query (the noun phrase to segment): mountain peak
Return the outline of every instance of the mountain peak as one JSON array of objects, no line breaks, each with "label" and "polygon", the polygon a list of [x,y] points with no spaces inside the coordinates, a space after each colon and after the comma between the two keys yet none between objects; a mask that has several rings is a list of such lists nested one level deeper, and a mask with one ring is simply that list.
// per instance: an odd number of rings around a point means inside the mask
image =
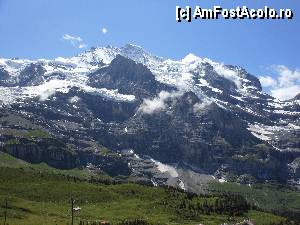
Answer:
[{"label": "mountain peak", "polygon": [[191,53],[190,53],[182,59],[181,62],[186,63],[190,63],[201,60],[201,58]]},{"label": "mountain peak", "polygon": [[127,43],[126,45],[121,48],[127,48],[138,49],[143,50],[143,48],[141,46],[130,43]]}]

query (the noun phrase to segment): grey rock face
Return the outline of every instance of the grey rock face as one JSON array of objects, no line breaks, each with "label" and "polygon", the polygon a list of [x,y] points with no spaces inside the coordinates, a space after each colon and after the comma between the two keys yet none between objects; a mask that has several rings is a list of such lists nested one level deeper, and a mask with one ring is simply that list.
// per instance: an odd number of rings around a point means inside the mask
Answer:
[{"label": "grey rock face", "polygon": [[163,85],[155,80],[155,77],[149,69],[141,63],[137,63],[132,60],[118,54],[112,61],[108,67],[104,67],[89,75],[89,83],[91,86],[100,88],[103,87],[110,89],[119,89],[120,93],[127,94],[132,94],[141,99],[153,96],[158,93],[162,90],[172,90],[165,85]]},{"label": "grey rock face", "polygon": [[43,77],[46,71],[41,65],[32,63],[23,69],[20,74],[18,84],[20,86],[25,86],[36,85],[41,84],[44,78]]}]

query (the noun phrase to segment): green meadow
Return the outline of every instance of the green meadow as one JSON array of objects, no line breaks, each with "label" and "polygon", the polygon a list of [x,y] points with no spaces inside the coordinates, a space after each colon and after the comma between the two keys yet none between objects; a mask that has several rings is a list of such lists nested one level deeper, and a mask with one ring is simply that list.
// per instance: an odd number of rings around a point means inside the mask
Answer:
[{"label": "green meadow", "polygon": [[[6,224],[13,225],[34,225],[49,224],[66,225],[71,223],[71,198],[75,199],[74,206],[82,209],[74,214],[74,224],[78,224],[82,221],[89,222],[101,220],[107,220],[114,224],[124,224],[124,220],[132,221],[139,218],[147,224],[173,224],[190,225],[194,224],[217,225],[230,221],[232,223],[241,221],[245,218],[250,218],[259,225],[272,225],[286,222],[285,218],[265,211],[245,202],[244,198],[213,194],[203,195],[196,195],[172,188],[166,187],[152,187],[123,181],[117,182],[105,175],[91,175],[89,171],[84,169],[64,170],[58,170],[43,164],[30,164],[12,157],[4,153],[0,153],[0,224],[4,224],[4,215],[7,215]],[[298,211],[298,201],[292,201],[290,207]],[[299,197],[298,193],[292,192],[292,197]],[[258,197],[258,201],[263,201],[257,193],[254,198]],[[271,203],[267,208],[271,208],[277,203]],[[224,190],[231,187],[223,187]],[[7,200],[8,206],[4,206]]]}]

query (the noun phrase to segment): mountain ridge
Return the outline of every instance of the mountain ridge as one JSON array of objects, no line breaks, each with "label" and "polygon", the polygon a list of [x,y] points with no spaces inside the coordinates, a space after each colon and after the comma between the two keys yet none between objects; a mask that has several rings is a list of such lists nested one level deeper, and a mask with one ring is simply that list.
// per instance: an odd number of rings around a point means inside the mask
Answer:
[{"label": "mountain ridge", "polygon": [[[106,147],[118,155],[131,172],[132,176],[141,181],[179,186],[189,189],[184,183],[191,183],[190,179],[184,175],[187,171],[194,172],[198,170],[219,179],[245,182],[275,180],[279,182],[288,182],[298,185],[300,148],[299,144],[300,122],[300,103],[297,98],[287,101],[279,101],[262,91],[259,80],[241,67],[226,65],[190,54],[178,61],[153,56],[138,46],[126,45],[120,48],[110,46],[105,48],[95,48],[70,58],[59,57],[53,60],[0,60],[0,94],[2,121],[3,151],[7,150],[6,142],[15,139],[16,128],[10,124],[9,113],[19,118],[30,118],[31,122],[56,137],[62,139],[80,155],[88,158],[77,157],[83,167],[98,153],[99,145]],[[190,165],[195,171],[186,169],[174,177],[174,173],[167,169],[161,169],[161,162],[165,167],[181,171],[181,164]],[[101,160],[93,160],[94,164],[101,164]],[[90,155],[80,154],[89,151]],[[22,126],[17,129],[26,130]]]}]

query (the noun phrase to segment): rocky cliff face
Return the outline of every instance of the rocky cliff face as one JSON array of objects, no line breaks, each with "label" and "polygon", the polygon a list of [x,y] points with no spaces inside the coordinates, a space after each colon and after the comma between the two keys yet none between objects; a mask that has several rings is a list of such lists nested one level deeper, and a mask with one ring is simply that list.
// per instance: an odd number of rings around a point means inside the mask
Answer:
[{"label": "rocky cliff face", "polygon": [[56,140],[46,140],[48,139],[37,141],[30,141],[27,139],[21,139],[14,142],[9,142],[3,146],[2,151],[10,154],[16,157],[32,163],[39,163],[44,162],[51,166],[58,168],[65,169],[76,168],[74,167],[79,166],[79,163],[76,159],[76,154],[72,153],[73,152],[67,150],[65,145],[61,142],[57,142]]},{"label": "rocky cliff face", "polygon": [[61,169],[70,169],[90,165],[94,165],[96,168],[101,170],[112,176],[116,176],[121,175],[127,176],[130,174],[130,170],[126,161],[123,160],[119,155],[115,154],[111,154],[98,152],[94,152],[89,149],[85,151],[81,151],[75,152],[71,147],[66,145],[65,141],[54,138],[24,138],[16,139],[11,136],[7,136],[2,143],[0,150],[13,156],[29,162],[34,164],[43,162],[53,167]]},{"label": "rocky cliff face", "polygon": [[[63,140],[63,145],[51,144],[55,146],[55,151],[49,150],[49,143],[45,140],[39,142],[38,147],[21,143],[7,146],[3,149],[13,155],[34,162],[44,161],[54,166],[65,168],[93,165],[114,175],[120,174],[133,177],[139,181],[157,184],[168,184],[195,191],[205,182],[213,179],[230,180],[246,183],[258,181],[274,180],[280,182],[290,182],[296,185],[300,178],[297,161],[299,157],[300,103],[297,97],[289,101],[282,102],[262,92],[259,80],[240,67],[225,65],[195,56],[191,54],[179,61],[167,60],[151,55],[138,46],[127,45],[121,48],[110,47],[104,48],[94,48],[75,57],[36,61],[20,60],[1,60],[0,69],[1,133],[2,137],[8,134],[14,137],[18,137],[38,128],[48,133],[56,140]],[[104,146],[110,151],[109,155],[103,150]]]}]

